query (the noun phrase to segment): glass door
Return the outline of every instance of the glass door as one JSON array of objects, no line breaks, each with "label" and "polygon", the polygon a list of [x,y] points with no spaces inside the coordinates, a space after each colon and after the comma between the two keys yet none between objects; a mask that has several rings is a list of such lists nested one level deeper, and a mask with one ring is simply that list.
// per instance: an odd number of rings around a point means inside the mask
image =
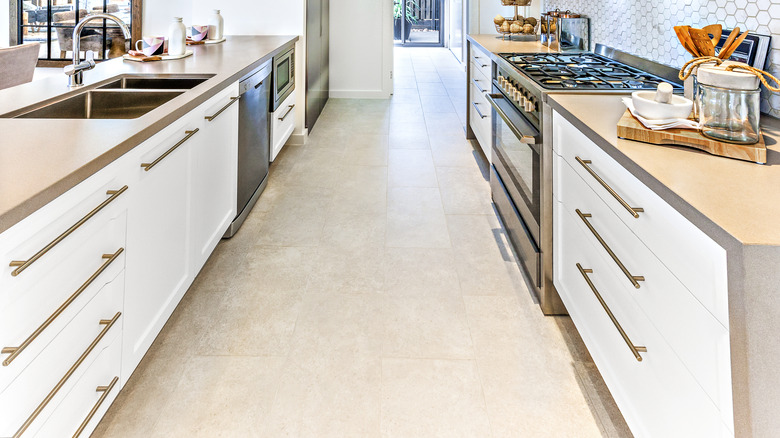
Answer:
[{"label": "glass door", "polygon": [[443,21],[442,16],[443,0],[394,0],[394,41],[396,45],[411,46],[443,46]]}]

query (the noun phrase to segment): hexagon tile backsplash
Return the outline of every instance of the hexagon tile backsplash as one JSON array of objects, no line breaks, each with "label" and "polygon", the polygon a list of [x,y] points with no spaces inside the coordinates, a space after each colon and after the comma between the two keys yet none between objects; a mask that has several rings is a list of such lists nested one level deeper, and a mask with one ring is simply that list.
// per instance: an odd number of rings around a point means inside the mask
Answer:
[{"label": "hexagon tile backsplash", "polygon": [[[672,26],[689,25],[700,28],[708,24],[719,23],[729,29],[738,26],[743,30],[772,36],[771,47],[765,70],[776,76],[780,76],[780,0],[588,0],[543,0],[541,10],[567,9],[582,14],[591,19],[591,44],[600,43],[649,59],[679,68],[691,58],[678,41]],[[761,110],[775,117],[780,117],[780,94],[763,89]]]}]

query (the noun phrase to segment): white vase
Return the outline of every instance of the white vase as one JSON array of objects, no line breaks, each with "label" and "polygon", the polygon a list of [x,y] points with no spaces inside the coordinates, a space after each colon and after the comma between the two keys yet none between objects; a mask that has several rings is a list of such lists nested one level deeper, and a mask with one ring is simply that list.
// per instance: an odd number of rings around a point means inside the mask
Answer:
[{"label": "white vase", "polygon": [[183,19],[180,17],[174,17],[173,21],[169,27],[168,34],[168,55],[175,56],[183,55],[186,50],[186,29],[183,23]]},{"label": "white vase", "polygon": [[219,40],[223,38],[224,20],[220,14],[220,10],[214,9],[209,19],[209,39],[214,40]]}]

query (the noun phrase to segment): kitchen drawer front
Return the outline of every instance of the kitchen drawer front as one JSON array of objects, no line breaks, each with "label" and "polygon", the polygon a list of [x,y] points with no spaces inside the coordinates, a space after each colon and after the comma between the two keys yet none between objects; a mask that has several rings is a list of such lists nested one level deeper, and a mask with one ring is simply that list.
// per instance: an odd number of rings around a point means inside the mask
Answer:
[{"label": "kitchen drawer front", "polygon": [[478,90],[474,84],[470,84],[470,98],[469,105],[471,105],[470,112],[470,125],[487,159],[490,163],[492,156],[491,152],[492,126],[491,107],[484,95]]},{"label": "kitchen drawer front", "polygon": [[[554,130],[553,141],[555,152],[564,158],[617,216],[630,229],[724,326],[728,327],[728,303],[726,251],[718,245],[602,150],[560,115],[554,112]],[[588,167],[631,207],[644,209],[636,218],[589,172]]]},{"label": "kitchen drawer front", "polygon": [[490,55],[482,50],[482,49],[473,44],[470,45],[472,49],[470,62],[475,64],[479,68],[481,72],[484,77],[489,78],[492,76],[492,61]]},{"label": "kitchen drawer front", "polygon": [[[589,243],[576,223],[578,219],[555,203],[555,223],[556,261],[554,269],[555,285],[572,319],[632,431],[636,437],[721,437],[734,436],[730,428],[722,421],[723,415],[633,300],[624,299],[625,292],[617,277],[610,272],[608,261],[598,254],[598,249]],[[643,360],[638,361],[584,277],[590,280],[633,346],[646,348],[645,352],[637,351]],[[582,273],[576,264],[589,272]]]},{"label": "kitchen drawer front", "polygon": [[0,296],[0,348],[11,349],[0,355],[0,392],[4,389],[57,335],[108,283],[114,281],[118,273],[125,268],[125,243],[126,213],[108,222],[79,248],[75,249],[71,256],[27,288],[18,287],[9,293]]},{"label": "kitchen drawer front", "polygon": [[[123,215],[127,207],[128,193],[132,190],[129,186],[129,172],[120,172],[121,167],[112,165],[70,190],[0,235],[0,301],[6,293],[19,289],[30,289],[33,284],[65,262],[107,223]],[[112,238],[123,239],[124,229],[116,228],[116,234]],[[20,267],[21,262],[27,262]]]},{"label": "kitchen drawer front", "polygon": [[[34,436],[36,429],[40,427],[56,408],[66,395],[104,349],[111,345],[114,339],[121,339],[122,323],[121,313],[124,287],[124,276],[122,272],[110,283],[105,286],[97,295],[23,371],[0,395],[0,436],[13,436],[28,420],[32,422],[24,435]],[[34,417],[34,412],[41,406],[39,414]]]},{"label": "kitchen drawer front", "polygon": [[[579,230],[607,263],[606,267],[622,289],[616,292],[616,299],[631,300],[642,311],[722,412],[732,412],[732,402],[729,333],[649,250],[615,215],[563,159],[556,157],[556,168],[560,175],[560,194],[561,207],[574,218]],[[601,237],[632,276],[643,276],[645,281],[637,281],[641,288],[635,288],[624,273],[598,240],[595,233]],[[578,211],[590,217],[579,217]],[[569,247],[564,243],[564,251]],[[593,228],[592,232],[585,221]]]},{"label": "kitchen drawer front", "polygon": [[[60,403],[35,436],[42,438],[61,436],[85,438],[89,437],[120,391],[121,337],[118,337],[105,349],[99,355]],[[94,414],[90,412],[96,407]]]},{"label": "kitchen drawer front", "polygon": [[295,91],[293,91],[272,115],[271,128],[271,153],[270,158],[272,162],[276,157],[292,134],[294,130],[297,118],[296,97]]},{"label": "kitchen drawer front", "polygon": [[489,93],[491,89],[491,83],[490,76],[486,76],[481,68],[475,63],[471,61],[470,65],[471,71],[471,78],[476,84],[480,90],[481,93]]}]

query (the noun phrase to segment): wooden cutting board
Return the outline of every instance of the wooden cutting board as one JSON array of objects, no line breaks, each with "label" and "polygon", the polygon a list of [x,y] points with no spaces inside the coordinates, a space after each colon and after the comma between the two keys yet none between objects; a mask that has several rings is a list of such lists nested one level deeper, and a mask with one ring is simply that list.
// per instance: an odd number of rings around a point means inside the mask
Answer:
[{"label": "wooden cutting board", "polygon": [[617,124],[617,134],[619,138],[660,145],[668,145],[690,147],[715,155],[758,163],[765,164],[767,151],[762,134],[758,143],[751,145],[743,145],[716,141],[704,136],[698,131],[682,129],[672,129],[656,131],[645,128],[627,109]]}]

